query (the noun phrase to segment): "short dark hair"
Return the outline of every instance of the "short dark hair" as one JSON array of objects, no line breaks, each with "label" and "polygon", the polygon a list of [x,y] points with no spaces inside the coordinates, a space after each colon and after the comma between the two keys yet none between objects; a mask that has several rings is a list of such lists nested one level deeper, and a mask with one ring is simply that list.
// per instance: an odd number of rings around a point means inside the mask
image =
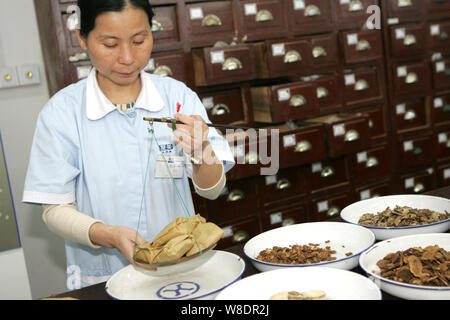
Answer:
[{"label": "short dark hair", "polygon": [[80,10],[81,17],[80,18],[80,33],[83,37],[87,38],[89,34],[95,27],[95,22],[97,17],[101,14],[107,12],[120,12],[124,10],[127,4],[129,4],[136,8],[143,9],[147,13],[150,25],[152,27],[152,19],[154,15],[154,12],[151,5],[149,0],[78,0],[78,6]]}]

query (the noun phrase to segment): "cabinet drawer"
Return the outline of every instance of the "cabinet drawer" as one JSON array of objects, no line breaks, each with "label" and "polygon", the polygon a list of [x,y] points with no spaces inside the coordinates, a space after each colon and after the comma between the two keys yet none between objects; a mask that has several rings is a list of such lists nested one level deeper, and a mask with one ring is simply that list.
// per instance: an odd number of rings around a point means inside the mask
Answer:
[{"label": "cabinet drawer", "polygon": [[395,109],[395,113],[394,120],[398,133],[402,133],[410,131],[427,127],[430,125],[429,112],[427,112],[426,101],[424,97],[405,101],[396,104]]},{"label": "cabinet drawer", "polygon": [[352,70],[344,72],[344,100],[348,108],[353,108],[375,103],[380,101],[383,97],[381,86],[381,77],[378,68],[374,67],[372,68],[365,68]]},{"label": "cabinet drawer", "polygon": [[376,183],[355,188],[355,197],[356,197],[355,201],[360,201],[378,197],[391,195],[393,194],[392,181],[388,180],[380,183]]},{"label": "cabinet drawer", "polygon": [[440,131],[436,133],[435,137],[435,141],[437,144],[437,158],[440,160],[444,160],[450,158],[450,129]]},{"label": "cabinet drawer", "polygon": [[342,40],[345,62],[348,64],[359,63],[376,60],[382,58],[382,41],[381,32],[378,30],[363,30],[365,31],[351,32],[342,32]]},{"label": "cabinet drawer", "polygon": [[425,54],[426,50],[426,29],[424,25],[420,24],[406,24],[408,25],[396,26],[390,26],[390,36],[391,52],[394,57],[409,57],[417,55],[421,55]]},{"label": "cabinet drawer", "polygon": [[368,7],[372,5],[378,5],[378,0],[351,0],[347,1],[336,1],[336,14],[337,20],[341,28],[359,28],[365,25],[367,20],[370,16],[367,12]]},{"label": "cabinet drawer", "polygon": [[340,76],[335,75],[331,76],[323,76],[315,80],[316,94],[318,101],[321,114],[322,113],[338,112],[342,111],[343,105],[342,80]]},{"label": "cabinet drawer", "polygon": [[217,250],[227,248],[240,243],[244,243],[260,233],[259,223],[257,217],[255,217],[243,220],[233,222],[225,223],[220,223],[218,224],[224,232],[222,239],[218,243],[216,247]]},{"label": "cabinet drawer", "polygon": [[253,0],[246,0],[244,1],[239,1],[237,10],[239,18],[240,28],[240,36],[243,41],[253,41],[274,38],[281,38],[286,36],[288,31],[288,23],[285,16],[284,1],[270,0],[264,0],[256,2]]},{"label": "cabinet drawer", "polygon": [[424,170],[404,175],[400,177],[400,191],[399,189],[400,194],[421,194],[426,192],[431,191],[436,189],[436,176],[433,168],[429,168]]},{"label": "cabinet drawer", "polygon": [[348,158],[350,171],[351,179],[357,184],[361,184],[370,182],[381,179],[384,177],[389,177],[391,166],[391,151],[389,145],[383,145],[378,147],[372,148],[362,152],[352,155]]},{"label": "cabinet drawer", "polygon": [[434,139],[430,134],[425,136],[416,137],[409,139],[403,139],[399,141],[398,151],[399,155],[399,159],[401,168],[411,168],[429,164],[435,159],[435,151]]},{"label": "cabinet drawer", "polygon": [[427,12],[430,18],[446,18],[450,17],[450,1],[448,0],[424,0],[427,10]]},{"label": "cabinet drawer", "polygon": [[450,162],[439,167],[438,174],[438,181],[439,187],[443,187],[450,186]]},{"label": "cabinet drawer", "polygon": [[[409,18],[416,18],[416,19],[420,17],[423,9],[423,0],[390,0],[386,1],[387,5],[388,15],[391,18]],[[404,21],[404,19],[401,20]]]},{"label": "cabinet drawer", "polygon": [[152,20],[152,33],[154,41],[154,51],[156,51],[161,47],[168,45],[172,45],[176,44],[180,41],[180,37],[175,6],[163,6],[159,7],[154,7],[154,11],[155,15]]},{"label": "cabinet drawer", "polygon": [[331,31],[333,26],[332,24],[331,5],[330,1],[326,0],[286,0],[289,4],[287,11],[290,21],[290,28],[295,35],[299,35],[311,33],[319,33],[329,31]]},{"label": "cabinet drawer", "polygon": [[307,204],[304,202],[299,202],[288,206],[284,206],[279,208],[264,212],[261,217],[262,229],[263,232],[269,230],[277,228],[296,224],[303,223],[308,221],[308,217]]},{"label": "cabinet drawer", "polygon": [[445,55],[450,54],[450,21],[434,22],[429,24],[429,30],[427,31],[430,34],[429,39],[429,47],[431,52],[439,52]]},{"label": "cabinet drawer", "polygon": [[433,62],[432,66],[433,70],[433,80],[434,88],[437,89],[445,89],[450,88],[450,59],[444,59],[446,60],[442,60]]},{"label": "cabinet drawer", "polygon": [[243,45],[238,45],[216,48],[210,47],[192,50],[192,56],[194,64],[196,86],[204,86],[251,80],[256,78],[254,49],[252,45],[241,44]]},{"label": "cabinet drawer", "polygon": [[316,89],[313,83],[307,82],[296,82],[283,85],[268,87],[252,87],[251,92],[255,122],[276,123],[285,122],[289,120],[299,120],[304,118],[318,115],[320,112],[317,96]]},{"label": "cabinet drawer", "polygon": [[244,102],[244,92],[239,88],[234,89],[221,91],[216,91],[199,94],[199,96],[207,112],[209,120],[213,123],[223,124],[244,123],[247,119],[244,113],[249,113]]},{"label": "cabinet drawer", "polygon": [[311,188],[312,192],[320,192],[325,190],[329,188],[332,188],[348,184],[349,183],[349,179],[347,167],[347,163],[345,158],[339,158],[337,159],[328,159],[313,163],[309,166],[311,171],[312,176],[311,181]]},{"label": "cabinet drawer", "polygon": [[311,124],[301,123],[298,127],[294,129],[283,127],[278,127],[280,130],[279,138],[280,158],[280,167],[284,168],[301,165],[322,160],[326,158],[326,142],[324,126],[320,124]]},{"label": "cabinet drawer", "polygon": [[231,42],[234,36],[234,26],[231,1],[214,1],[212,2],[205,2],[189,4],[186,5],[186,27],[188,35],[188,38],[192,47],[213,45],[218,39],[227,43]]},{"label": "cabinet drawer", "polygon": [[308,180],[306,167],[301,166],[279,170],[277,174],[263,177],[259,177],[258,197],[260,197],[264,205],[269,205],[274,202],[284,200],[298,195],[307,194],[309,185],[307,183]]},{"label": "cabinet drawer", "polygon": [[331,219],[335,219],[339,218],[340,213],[343,209],[355,201],[350,191],[340,193],[321,198],[315,199],[312,201],[311,212],[311,219],[314,221],[322,221]]},{"label": "cabinet drawer", "polygon": [[186,82],[187,76],[185,66],[185,60],[183,52],[161,52],[152,54],[151,58],[145,70],[147,72],[157,75],[164,76],[168,76],[180,81]]},{"label": "cabinet drawer", "polygon": [[249,179],[237,181],[232,181],[228,182],[218,199],[213,201],[207,201],[208,217],[217,223],[221,223],[225,221],[248,216],[255,213],[258,207],[257,192],[257,178]]},{"label": "cabinet drawer", "polygon": [[339,57],[337,35],[335,34],[326,34],[328,35],[316,36],[312,37],[310,41],[311,41],[312,66],[315,68],[320,68],[336,66],[339,62]]},{"label": "cabinet drawer", "polygon": [[369,120],[368,115],[359,113],[351,113],[347,114],[333,114],[317,118],[310,119],[307,121],[318,123],[324,123],[327,136],[327,140],[328,156],[332,157],[336,157],[361,151],[369,147],[370,143]]},{"label": "cabinet drawer", "polygon": [[394,88],[396,96],[415,95],[426,95],[428,91],[429,87],[430,79],[430,74],[428,66],[425,62],[418,62],[405,65],[400,65],[394,64],[394,76]]},{"label": "cabinet drawer", "polygon": [[361,109],[360,111],[365,114],[369,116],[369,133],[372,143],[375,143],[386,138],[387,136],[387,121],[385,115],[385,109],[381,106],[372,107]]},{"label": "cabinet drawer", "polygon": [[436,96],[434,97],[432,103],[433,122],[437,125],[443,125],[450,124],[450,94],[446,94],[448,95]]}]

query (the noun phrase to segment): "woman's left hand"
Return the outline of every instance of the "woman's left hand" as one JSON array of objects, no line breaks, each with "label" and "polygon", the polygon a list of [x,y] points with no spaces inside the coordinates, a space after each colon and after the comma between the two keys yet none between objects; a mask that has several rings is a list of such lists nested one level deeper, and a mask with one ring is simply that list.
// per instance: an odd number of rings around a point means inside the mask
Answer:
[{"label": "woman's left hand", "polygon": [[[207,140],[208,134],[209,129],[202,117],[197,115],[193,115],[189,116],[179,113],[178,113],[173,117],[185,124],[177,124],[176,129],[173,133],[176,144],[189,156],[194,156],[197,158],[201,158],[204,144]],[[169,127],[172,128],[172,124],[168,124]]]}]

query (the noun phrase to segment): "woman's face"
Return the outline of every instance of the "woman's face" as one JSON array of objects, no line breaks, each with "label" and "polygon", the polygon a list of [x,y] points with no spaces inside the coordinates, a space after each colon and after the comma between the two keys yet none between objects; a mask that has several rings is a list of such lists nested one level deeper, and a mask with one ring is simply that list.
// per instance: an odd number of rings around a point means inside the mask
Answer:
[{"label": "woman's face", "polygon": [[96,19],[95,27],[89,34],[87,39],[82,37],[77,33],[81,45],[84,50],[88,51],[92,64],[98,72],[98,76],[117,85],[124,86],[133,84],[138,79],[140,71],[145,68],[149,61],[153,45],[153,39],[148,17],[144,10],[135,8],[129,6],[120,12],[109,12],[99,15]]}]

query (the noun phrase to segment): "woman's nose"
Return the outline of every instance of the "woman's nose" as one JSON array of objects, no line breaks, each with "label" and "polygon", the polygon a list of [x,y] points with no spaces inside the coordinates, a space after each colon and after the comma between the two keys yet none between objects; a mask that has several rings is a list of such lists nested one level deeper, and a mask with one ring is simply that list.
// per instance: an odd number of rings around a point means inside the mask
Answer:
[{"label": "woman's nose", "polygon": [[125,45],[121,47],[119,59],[119,63],[129,65],[133,63],[134,61],[134,56],[132,50],[132,49],[129,45]]}]

